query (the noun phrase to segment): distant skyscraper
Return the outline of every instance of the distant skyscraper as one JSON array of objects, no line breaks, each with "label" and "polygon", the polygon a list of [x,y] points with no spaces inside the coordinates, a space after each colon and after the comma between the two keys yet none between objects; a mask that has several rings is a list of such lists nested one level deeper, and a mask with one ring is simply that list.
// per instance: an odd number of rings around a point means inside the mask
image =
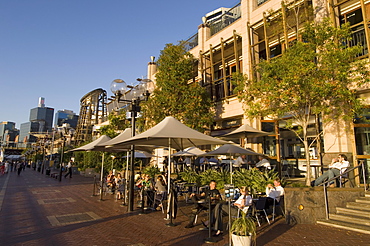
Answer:
[{"label": "distant skyscraper", "polygon": [[54,124],[59,127],[61,127],[64,123],[68,123],[72,128],[76,129],[79,116],[75,114],[72,110],[68,110],[64,109],[65,110],[58,110],[56,114],[55,115],[55,120]]},{"label": "distant skyscraper", "polygon": [[35,142],[36,138],[29,133],[42,132],[52,132],[53,121],[54,109],[49,107],[45,107],[45,98],[40,97],[38,103],[38,107],[34,108],[30,110],[30,116],[29,118],[30,122],[22,123],[20,127],[19,138],[19,143]]},{"label": "distant skyscraper", "polygon": [[14,133],[16,132],[15,125],[15,123],[14,122],[4,121],[5,122],[0,122],[0,145],[2,146],[6,146],[7,144],[7,142],[14,142],[16,137]]},{"label": "distant skyscraper", "polygon": [[39,126],[38,132],[50,132],[52,131],[53,121],[54,110],[53,108],[45,107],[45,103],[44,105],[45,99],[41,97],[39,99],[38,107],[30,110],[30,119],[29,117],[30,122],[36,122],[40,125]]}]

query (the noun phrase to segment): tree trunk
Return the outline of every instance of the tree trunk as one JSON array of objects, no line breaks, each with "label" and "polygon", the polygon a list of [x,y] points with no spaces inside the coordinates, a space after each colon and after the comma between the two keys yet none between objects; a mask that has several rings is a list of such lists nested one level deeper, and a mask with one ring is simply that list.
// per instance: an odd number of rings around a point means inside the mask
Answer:
[{"label": "tree trunk", "polygon": [[311,186],[311,169],[310,162],[309,147],[307,137],[307,132],[305,128],[304,132],[304,136],[303,140],[305,150],[306,164],[307,171],[306,172],[306,184],[307,186]]}]

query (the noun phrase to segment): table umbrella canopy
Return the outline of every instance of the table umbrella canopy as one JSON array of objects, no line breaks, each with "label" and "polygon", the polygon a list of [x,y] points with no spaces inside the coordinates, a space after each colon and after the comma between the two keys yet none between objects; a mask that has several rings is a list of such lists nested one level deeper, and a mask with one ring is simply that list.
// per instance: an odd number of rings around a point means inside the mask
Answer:
[{"label": "table umbrella canopy", "polygon": [[203,151],[196,147],[190,147],[182,151],[177,152],[171,155],[174,156],[197,156],[207,153]]},{"label": "table umbrella canopy", "polygon": [[[129,151],[130,149],[130,145],[126,146],[113,146],[116,144],[131,138],[131,128],[126,128],[124,131],[114,138],[109,140],[105,142],[102,142],[96,145],[96,149],[97,148],[102,151],[111,152],[120,152]],[[149,146],[135,146],[135,149],[144,151],[148,152],[152,152],[154,148],[155,147]]]},{"label": "table umbrella canopy", "polygon": [[100,146],[98,146],[98,144],[102,144],[110,140],[111,140],[111,138],[105,135],[102,135],[102,136],[92,142],[91,142],[87,144],[71,150],[69,150],[69,152],[76,151],[104,151],[105,148]]},{"label": "table umbrella canopy", "polygon": [[[238,145],[234,144],[226,144],[213,151],[211,151],[203,155],[203,156],[214,155],[226,155],[226,154],[230,155],[230,160],[232,154],[254,155],[263,155],[253,151],[243,148]],[[230,162],[229,167],[230,170],[231,184],[233,183],[232,178],[233,177],[232,162]]]},{"label": "table umbrella canopy", "polygon": [[173,117],[169,116],[152,128],[138,135],[121,142],[114,145],[112,145],[116,147],[120,146],[137,145],[152,145],[165,147],[169,146],[176,149],[184,149],[184,148],[198,145],[217,144],[223,144],[227,143],[226,141],[217,139],[199,132],[186,126]]},{"label": "table umbrella canopy", "polygon": [[252,138],[270,135],[271,133],[259,130],[254,128],[247,124],[245,124],[243,125],[231,132],[221,136],[219,137],[226,139],[245,138]]},{"label": "table umbrella canopy", "polygon": [[204,154],[203,155],[203,156],[214,155],[235,154],[254,155],[264,155],[250,150],[246,149],[239,146],[235,144],[224,144],[224,145],[213,151],[208,152]]},{"label": "table umbrella canopy", "polygon": [[[146,159],[147,158],[155,157],[155,155],[153,155],[145,151],[135,151],[134,156],[134,158]],[[124,156],[121,158],[125,158],[129,157],[130,159],[131,155],[127,155],[129,156]]]}]

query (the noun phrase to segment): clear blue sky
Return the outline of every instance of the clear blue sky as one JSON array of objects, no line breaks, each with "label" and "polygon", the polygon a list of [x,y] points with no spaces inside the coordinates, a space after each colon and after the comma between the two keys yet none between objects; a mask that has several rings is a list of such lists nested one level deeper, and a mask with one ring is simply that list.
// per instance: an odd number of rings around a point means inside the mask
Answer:
[{"label": "clear blue sky", "polygon": [[131,85],[139,77],[146,76],[147,66],[151,56],[157,57],[167,43],[176,43],[180,40],[185,40],[197,32],[197,28],[205,14],[220,7],[231,7],[237,4],[240,0],[190,0],[186,1],[172,0],[161,0],[157,1],[149,0],[136,1],[120,0],[2,0],[0,6],[0,121],[11,121],[16,122],[16,127],[29,120],[29,112],[31,108],[37,107],[38,97],[44,97],[46,106],[56,110],[69,109],[79,114],[79,101],[86,93],[97,88],[104,88],[111,96],[110,84],[114,79],[121,78]]}]

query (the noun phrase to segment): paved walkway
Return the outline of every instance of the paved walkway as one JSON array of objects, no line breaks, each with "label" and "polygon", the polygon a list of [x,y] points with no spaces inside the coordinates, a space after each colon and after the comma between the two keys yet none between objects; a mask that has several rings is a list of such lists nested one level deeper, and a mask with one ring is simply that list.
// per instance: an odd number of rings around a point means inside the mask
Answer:
[{"label": "paved walkway", "polygon": [[[162,212],[158,211],[140,215],[141,210],[137,208],[134,212],[126,213],[127,208],[120,206],[120,202],[115,200],[113,195],[104,195],[104,201],[99,201],[99,196],[93,196],[93,179],[77,175],[70,179],[63,178],[62,182],[27,168],[19,177],[15,172],[0,176],[0,234],[1,238],[0,245],[25,245],[46,246],[85,245],[89,246],[124,245],[138,246],[171,245],[189,245],[193,246],[206,245],[203,240],[208,237],[208,232],[198,230],[202,227],[199,219],[196,227],[189,229],[184,228],[188,220],[187,215],[192,207],[180,199],[180,210],[175,221],[176,227],[167,227]],[[363,234],[317,225],[301,225],[291,226],[284,224],[282,220],[269,229],[260,230],[256,245],[370,245],[370,235]],[[213,245],[220,246],[228,243],[228,238],[225,234],[221,240]]]}]

